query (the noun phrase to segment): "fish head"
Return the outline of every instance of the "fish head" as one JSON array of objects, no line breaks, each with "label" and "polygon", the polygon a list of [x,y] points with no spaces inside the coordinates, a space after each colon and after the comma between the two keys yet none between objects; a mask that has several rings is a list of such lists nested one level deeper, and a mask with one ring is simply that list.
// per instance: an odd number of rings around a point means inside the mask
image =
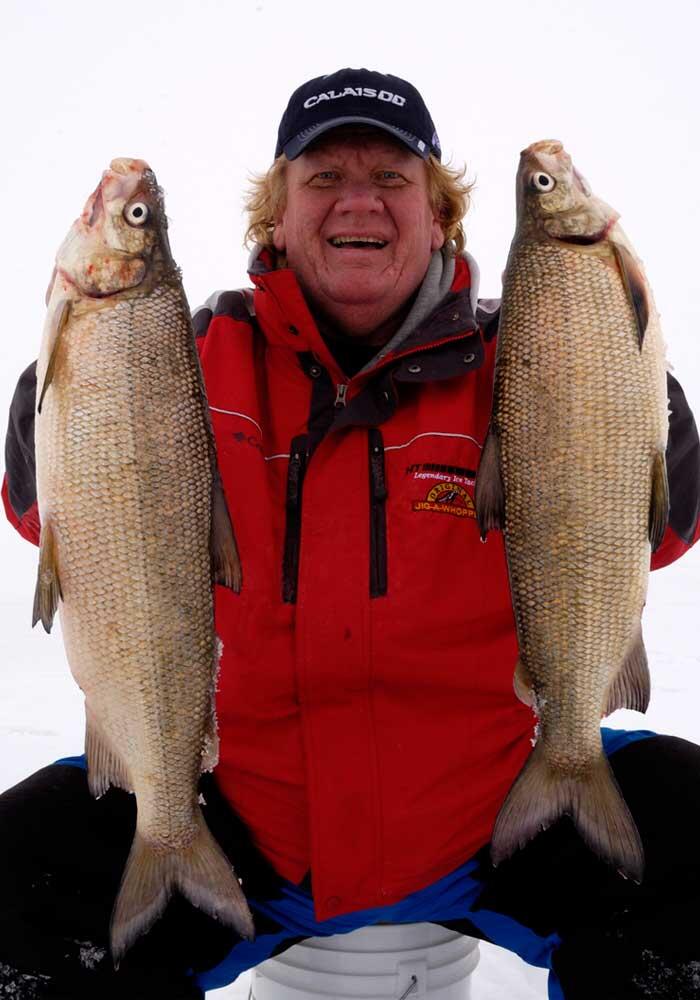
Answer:
[{"label": "fish head", "polygon": [[575,167],[570,156],[564,149],[562,143],[555,140],[546,140],[533,143],[521,153],[516,185],[518,227],[521,232],[535,238],[554,239],[576,245],[590,245],[603,241],[620,215],[593,194],[586,180]]},{"label": "fish head", "polygon": [[170,251],[162,191],[158,186],[154,173],[145,161],[139,159],[119,158],[113,160],[87,201],[81,215],[74,223],[59,250],[56,261],[56,270],[85,296],[100,298],[155,281],[166,272],[176,270]]}]

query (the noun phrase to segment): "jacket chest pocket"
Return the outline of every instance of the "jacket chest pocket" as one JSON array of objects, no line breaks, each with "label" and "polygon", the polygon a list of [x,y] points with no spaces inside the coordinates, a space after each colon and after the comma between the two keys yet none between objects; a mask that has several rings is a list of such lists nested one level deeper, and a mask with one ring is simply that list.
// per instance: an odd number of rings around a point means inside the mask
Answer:
[{"label": "jacket chest pocket", "polygon": [[466,568],[465,562],[471,565],[478,550],[479,534],[474,497],[476,475],[481,451],[478,441],[466,433],[424,433],[404,447],[388,445],[385,450],[387,477],[387,519],[388,557],[393,568],[390,584],[397,587],[420,587],[420,581],[427,582],[434,597],[439,595],[441,586],[447,585],[451,569]]}]

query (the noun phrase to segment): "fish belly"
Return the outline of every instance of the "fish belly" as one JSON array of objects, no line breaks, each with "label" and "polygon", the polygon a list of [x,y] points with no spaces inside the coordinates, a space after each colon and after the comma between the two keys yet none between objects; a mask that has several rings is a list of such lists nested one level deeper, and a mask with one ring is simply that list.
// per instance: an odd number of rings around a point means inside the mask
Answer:
[{"label": "fish belly", "polygon": [[666,384],[663,349],[656,313],[652,318],[640,353],[634,316],[617,269],[606,259],[557,245],[516,246],[508,267],[500,331],[494,409],[501,446],[501,463],[506,501],[506,545],[521,657],[532,679],[538,698],[545,753],[564,771],[575,771],[600,754],[599,724],[609,686],[637,634],[646,592],[650,554],[649,529],[652,465],[655,453],[665,447],[667,430]]},{"label": "fish belly", "polygon": [[190,330],[181,292],[167,288],[81,313],[79,303],[62,337],[61,357],[37,428],[38,492],[42,524],[52,523],[62,592],[61,621],[70,667],[86,698],[88,726],[102,759],[88,761],[89,768],[107,768],[110,781],[134,789],[138,800],[138,829],[151,844],[180,848],[194,838],[198,782],[205,742],[212,737],[215,660],[209,548],[211,473],[209,444]]}]

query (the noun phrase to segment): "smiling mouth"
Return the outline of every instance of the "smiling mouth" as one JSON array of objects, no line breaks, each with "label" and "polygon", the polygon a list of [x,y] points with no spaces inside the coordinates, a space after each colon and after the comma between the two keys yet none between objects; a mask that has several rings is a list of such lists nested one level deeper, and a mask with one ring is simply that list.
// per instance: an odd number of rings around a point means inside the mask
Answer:
[{"label": "smiling mouth", "polygon": [[346,248],[353,249],[370,249],[379,250],[384,248],[388,242],[379,238],[356,236],[343,236],[331,237],[327,241],[332,247],[344,249]]}]

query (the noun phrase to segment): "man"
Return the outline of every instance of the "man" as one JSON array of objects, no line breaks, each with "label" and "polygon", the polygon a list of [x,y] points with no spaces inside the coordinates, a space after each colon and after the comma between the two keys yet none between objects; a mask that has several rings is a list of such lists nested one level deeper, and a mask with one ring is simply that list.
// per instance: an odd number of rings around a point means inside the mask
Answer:
[{"label": "man", "polygon": [[[258,182],[250,201],[250,233],[259,242],[249,269],[255,291],[220,293],[194,316],[223,481],[245,568],[242,594],[217,589],[217,629],[224,647],[217,705],[222,748],[214,782],[204,781],[207,820],[241,876],[257,924],[257,940],[248,944],[179,901],[113,972],[106,949],[109,914],[131,839],[134,804],[119,791],[92,802],[79,760],[55,764],[0,796],[0,839],[4,892],[0,931],[0,982],[20,997],[196,997],[305,937],[340,932],[378,921],[435,921],[496,942],[551,970],[550,997],[586,997],[696,996],[698,867],[695,847],[700,816],[700,750],[684,741],[642,733],[605,733],[605,748],[645,844],[648,871],[642,886],[625,880],[589,853],[565,819],[493,872],[487,842],[501,803],[529,752],[534,718],[512,693],[517,652],[502,540],[496,533],[481,543],[473,503],[474,479],[489,418],[496,332],[495,303],[478,304],[476,263],[463,249],[462,220],[469,194],[458,173],[442,166],[436,130],[418,91],[404,80],[364,70],[345,70],[307,83],[293,94],[280,126],[275,164]],[[699,537],[700,453],[694,422],[678,384],[669,377],[672,416],[668,459],[671,499],[670,526],[652,564],[665,566]],[[11,523],[36,542],[31,443],[34,383],[31,370],[22,377],[11,413],[5,502]]]}]

